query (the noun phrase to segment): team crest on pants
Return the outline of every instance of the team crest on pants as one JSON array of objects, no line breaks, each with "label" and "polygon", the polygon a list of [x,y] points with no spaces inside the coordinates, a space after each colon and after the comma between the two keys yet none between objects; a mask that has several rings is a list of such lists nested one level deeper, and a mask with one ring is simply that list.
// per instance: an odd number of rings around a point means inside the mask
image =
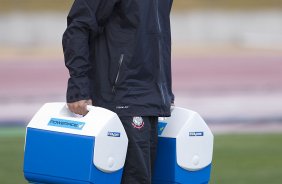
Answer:
[{"label": "team crest on pants", "polygon": [[143,117],[133,117],[133,121],[132,124],[134,128],[140,129],[144,126],[144,122],[142,118]]}]

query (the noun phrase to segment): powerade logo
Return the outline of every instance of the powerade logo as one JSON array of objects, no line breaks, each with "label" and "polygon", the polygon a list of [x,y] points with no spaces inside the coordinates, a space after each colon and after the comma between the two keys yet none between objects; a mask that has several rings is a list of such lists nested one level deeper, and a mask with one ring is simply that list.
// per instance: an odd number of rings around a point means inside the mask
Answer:
[{"label": "powerade logo", "polygon": [[204,132],[189,132],[189,136],[191,137],[204,136]]},{"label": "powerade logo", "polygon": [[51,118],[51,119],[48,124],[48,126],[52,126],[64,128],[74,129],[78,130],[82,130],[85,124],[86,123],[82,122],[67,120],[63,119]]},{"label": "powerade logo", "polygon": [[167,125],[167,123],[162,122],[158,122],[158,134],[159,136],[162,135],[162,134],[164,130]]},{"label": "powerade logo", "polygon": [[121,134],[118,132],[109,132],[108,131],[107,136],[112,137],[120,137]]}]

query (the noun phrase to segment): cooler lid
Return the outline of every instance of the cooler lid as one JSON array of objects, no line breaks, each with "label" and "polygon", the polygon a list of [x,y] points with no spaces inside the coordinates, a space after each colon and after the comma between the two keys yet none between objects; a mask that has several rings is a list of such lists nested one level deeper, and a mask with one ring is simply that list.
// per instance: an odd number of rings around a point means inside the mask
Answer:
[{"label": "cooler lid", "polygon": [[29,123],[27,127],[58,132],[76,134],[76,135],[95,136],[99,134],[99,133],[107,123],[113,120],[113,119],[119,121],[115,126],[121,126],[120,121],[115,113],[106,109],[98,107],[88,106],[88,110],[89,110],[88,114],[83,117],[75,114],[69,111],[67,107],[66,103],[60,102],[55,103],[47,103],[42,106]]},{"label": "cooler lid", "polygon": [[175,107],[172,111],[171,117],[159,119],[159,137],[176,138],[176,148],[177,164],[184,169],[192,171],[198,170],[203,168],[207,166],[212,163],[213,143],[213,135],[206,123],[198,113],[190,110],[178,107]]}]

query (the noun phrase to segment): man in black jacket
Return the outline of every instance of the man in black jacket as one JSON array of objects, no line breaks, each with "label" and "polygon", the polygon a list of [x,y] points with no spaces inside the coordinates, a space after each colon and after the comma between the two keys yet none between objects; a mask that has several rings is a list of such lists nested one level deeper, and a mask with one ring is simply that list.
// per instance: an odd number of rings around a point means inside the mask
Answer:
[{"label": "man in black jacket", "polygon": [[129,140],[127,156],[122,179],[122,183],[129,184],[136,184],[141,183],[150,184],[156,150],[157,138],[157,121],[159,116],[170,116],[170,107],[174,100],[171,85],[171,51],[170,12],[173,0],[75,0],[67,19],[68,26],[63,36],[63,46],[66,66],[69,70],[70,76],[68,83],[67,96],[68,107],[72,112],[83,115],[87,114],[86,105],[91,104],[112,110],[117,113],[121,120],[127,133]]}]

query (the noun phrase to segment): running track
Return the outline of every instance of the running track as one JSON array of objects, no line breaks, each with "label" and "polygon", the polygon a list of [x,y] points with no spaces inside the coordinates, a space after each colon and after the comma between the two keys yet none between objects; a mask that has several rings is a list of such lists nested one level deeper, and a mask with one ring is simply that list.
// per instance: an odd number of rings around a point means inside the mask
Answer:
[{"label": "running track", "polygon": [[[173,87],[176,98],[181,100],[179,104],[189,107],[189,103],[197,110],[208,116],[211,114],[204,112],[208,109],[212,110],[211,104],[207,107],[202,104],[197,104],[198,99],[210,99],[215,98],[224,101],[223,97],[235,95],[240,99],[240,96],[256,94],[260,94],[258,99],[262,104],[268,100],[263,98],[266,95],[271,97],[273,93],[279,97],[273,97],[270,107],[273,103],[273,111],[271,108],[262,106],[260,111],[255,112],[258,114],[267,110],[267,116],[274,116],[279,118],[282,113],[282,108],[279,110],[282,99],[282,82],[282,54],[267,54],[258,52],[257,54],[230,54],[222,55],[218,54],[204,55],[188,55],[173,57]],[[51,59],[46,58],[42,59],[16,59],[11,58],[0,61],[0,106],[1,110],[0,115],[0,120],[4,120],[23,119],[28,120],[43,103],[51,101],[64,101],[68,74],[63,62],[63,58]],[[222,111],[223,108],[219,109],[223,116],[225,114],[232,117],[232,112]],[[16,108],[21,107],[21,112]]]}]

